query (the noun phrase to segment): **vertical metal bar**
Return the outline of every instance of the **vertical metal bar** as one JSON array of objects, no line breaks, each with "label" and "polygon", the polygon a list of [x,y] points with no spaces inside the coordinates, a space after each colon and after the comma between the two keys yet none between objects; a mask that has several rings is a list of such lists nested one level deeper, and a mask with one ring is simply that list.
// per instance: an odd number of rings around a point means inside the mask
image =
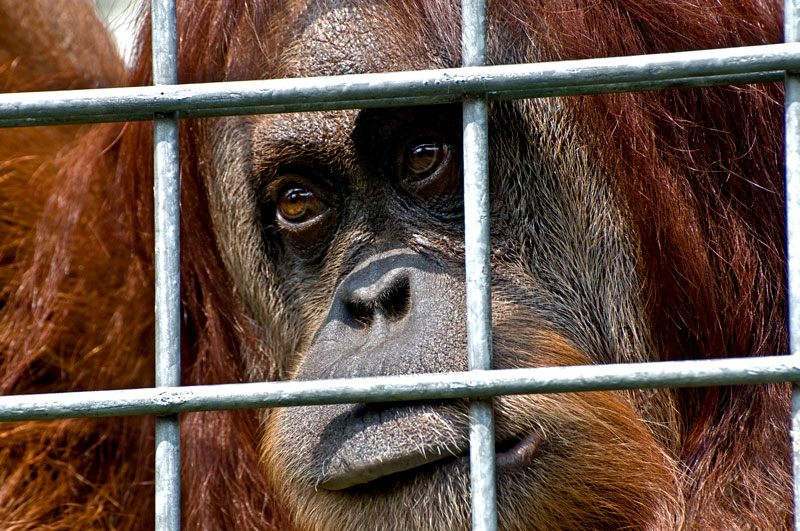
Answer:
[{"label": "vertical metal bar", "polygon": [[[491,276],[490,253],[488,154],[488,105],[486,95],[468,97],[463,100],[463,145],[465,228],[465,260],[467,291],[467,325],[469,366],[470,370],[487,370],[492,368],[491,336]],[[490,398],[470,400],[470,468],[472,503],[472,530],[493,531],[497,529],[494,428],[492,402]],[[462,66],[480,66],[486,63],[486,9],[484,0],[462,0]]]},{"label": "vertical metal bar", "polygon": [[[791,356],[800,356],[800,73],[787,72],[785,80],[785,183],[786,205],[787,248],[789,351]],[[794,514],[794,529],[800,531],[800,519],[798,515],[800,511],[800,382],[792,382],[792,410],[791,433],[793,462]],[[784,0],[784,39],[787,43],[800,41],[800,0]]]},{"label": "vertical metal bar", "polygon": [[[180,196],[178,142],[178,113],[158,114],[154,117],[154,169],[156,294],[155,299],[156,331],[156,386],[180,386],[180,268],[179,245],[179,200]],[[156,417],[155,510],[155,526],[158,531],[176,531],[180,529],[180,420],[178,414]],[[153,79],[154,85],[177,84],[177,30],[175,0],[151,0],[152,25]]]}]

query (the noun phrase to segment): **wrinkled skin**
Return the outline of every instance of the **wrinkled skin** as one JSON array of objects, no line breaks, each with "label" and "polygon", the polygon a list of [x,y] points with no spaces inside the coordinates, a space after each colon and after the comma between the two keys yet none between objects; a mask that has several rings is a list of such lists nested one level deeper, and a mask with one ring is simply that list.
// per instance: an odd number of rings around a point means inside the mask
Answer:
[{"label": "wrinkled skin", "polygon": [[[223,235],[222,255],[244,303],[266,329],[279,330],[283,352],[292,352],[282,369],[294,380],[466,370],[463,219],[459,106],[430,107],[327,112],[224,119],[208,131],[211,165],[207,176],[216,233]],[[499,368],[645,360],[651,348],[637,292],[637,243],[605,176],[589,158],[558,103],[542,101],[493,104],[491,112],[491,177],[494,363]],[[276,410],[265,415],[264,462],[280,498],[291,508],[295,524],[302,529],[385,529],[385,515],[392,514],[391,529],[469,529],[468,415],[466,403],[425,403],[310,406]],[[675,414],[668,391],[501,397],[496,400],[499,517],[502,529],[564,529],[673,528],[681,523],[681,501],[673,462]],[[446,60],[427,54],[421,41],[398,46],[392,20],[379,10],[334,5],[307,11],[299,20],[296,40],[287,45],[278,69],[280,76],[293,77],[452,66]],[[260,379],[258,353],[244,359],[252,379]]]}]

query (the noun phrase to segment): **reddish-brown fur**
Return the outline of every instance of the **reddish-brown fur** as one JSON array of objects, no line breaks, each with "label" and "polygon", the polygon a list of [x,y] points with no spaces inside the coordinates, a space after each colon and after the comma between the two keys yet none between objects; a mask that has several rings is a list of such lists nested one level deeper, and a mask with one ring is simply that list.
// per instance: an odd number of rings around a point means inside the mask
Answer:
[{"label": "reddish-brown fur", "polygon": [[[568,100],[573,119],[597,135],[596,155],[611,175],[626,176],[617,183],[642,245],[646,301],[659,353],[668,358],[778,354],[786,348],[782,208],[782,86],[760,86],[614,95]],[[0,309],[0,394],[150,386],[153,382],[151,124],[137,123],[0,130]],[[0,424],[0,526],[5,529],[152,528],[152,419],[111,419]],[[788,399],[785,385],[679,390],[675,400],[684,421],[679,458],[691,472],[683,476],[688,529],[775,529],[789,526]],[[780,42],[780,2],[752,0],[709,2],[686,0],[521,0],[497,3],[491,10],[508,21],[511,35],[530,35],[546,59],[569,59]],[[194,122],[182,122],[182,210],[183,384],[243,381],[242,370],[234,352],[258,346],[257,330],[229,293],[228,278],[217,252],[195,151]],[[283,510],[274,500],[259,464],[257,419],[251,411],[188,414],[183,417],[184,524],[190,529],[270,529],[286,527]],[[105,35],[78,2],[60,7],[71,16],[54,25],[47,2],[0,2],[0,86],[5,91],[149,84],[148,44],[141,45],[139,62],[126,74]],[[222,81],[226,61],[240,61],[229,71],[235,79],[267,77],[281,38],[282,2],[179,1],[180,82]],[[425,0],[410,5],[411,21],[434,31],[449,32],[436,24],[446,15]],[[227,58],[228,48],[242,43],[259,53]],[[277,378],[277,365],[265,371]],[[72,30],[72,41],[59,39]]]}]

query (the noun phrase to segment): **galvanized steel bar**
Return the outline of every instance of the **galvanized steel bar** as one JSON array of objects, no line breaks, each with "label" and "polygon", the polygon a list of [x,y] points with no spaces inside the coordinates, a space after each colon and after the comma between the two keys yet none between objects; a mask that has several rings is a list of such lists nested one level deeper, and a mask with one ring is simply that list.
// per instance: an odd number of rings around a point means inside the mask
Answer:
[{"label": "galvanized steel bar", "polygon": [[778,80],[777,71],[800,68],[800,42],[751,47],[545,63],[472,67],[467,68],[293,79],[264,80],[153,87],[136,87],[6,94],[0,94],[0,127],[120,120],[146,120],[150,114],[180,111],[183,117],[197,117],[229,114],[272,113],[377,106],[411,105],[454,102],[466,95],[489,94],[490,99],[555,96],[631,90],[641,90]]},{"label": "galvanized steel bar", "polygon": [[[155,212],[155,263],[156,387],[173,387],[180,386],[180,305],[179,200],[180,196],[179,171],[178,112],[156,113],[154,120],[154,190]],[[157,531],[179,531],[181,522],[180,503],[180,419],[177,413],[156,417],[155,496],[155,526]],[[153,82],[156,86],[177,84],[177,30],[175,0],[152,0],[151,7],[153,63]]]},{"label": "galvanized steel bar", "polygon": [[[465,97],[462,104],[463,140],[463,159],[466,297],[467,307],[467,345],[469,369],[484,371],[492,369],[490,228],[488,130],[488,102],[486,93]],[[496,481],[495,472],[495,439],[492,397],[470,399],[470,461],[472,529],[476,531],[495,531],[497,527]],[[462,0],[462,65],[466,67],[483,66],[486,62],[486,11],[485,0]]]},{"label": "galvanized steel bar", "polygon": [[[487,97],[492,101],[527,98],[555,97],[703,87],[726,85],[739,85],[753,83],[780,82],[784,81],[784,70],[752,73],[669,79],[663,80],[547,88],[512,91],[490,92]],[[420,96],[310,102],[297,102],[275,105],[201,107],[197,109],[187,108],[180,111],[183,118],[209,117],[350,109],[411,106],[455,103],[464,99],[460,92]],[[151,120],[154,113],[150,111],[130,111],[113,114],[64,114],[0,119],[0,128],[30,126]],[[256,86],[271,82],[266,80],[246,83]],[[141,109],[150,109],[151,107],[144,98]],[[205,89],[219,84],[196,85]],[[101,89],[115,92],[122,89]],[[180,85],[190,89],[192,85]],[[224,101],[219,100],[219,105],[224,105]]]},{"label": "galvanized steel bar", "polygon": [[199,411],[297,406],[298,405],[466,398],[502,395],[558,393],[632,389],[774,383],[800,380],[800,361],[794,356],[770,356],[762,357],[559,367],[548,367],[408,375],[333,380],[289,381],[135,389],[102,391],[0,396],[0,421],[6,421],[150,414],[161,415]]},{"label": "galvanized steel bar", "polygon": [[[518,92],[512,91],[492,92],[487,95],[490,101],[526,98],[555,97],[673,89],[774,82],[783,82],[784,71],[765,72],[659,80],[655,82],[632,82],[537,89],[526,89]],[[452,93],[417,97],[385,98],[304,103],[300,102],[263,106],[211,107],[181,110],[181,118],[192,118],[332,110],[411,106],[455,103],[464,99],[461,94]],[[31,126],[152,120],[153,111],[130,112],[114,114],[65,115],[0,119],[0,128]],[[141,109],[147,109],[148,105],[144,103]],[[201,85],[206,87],[214,84]]]},{"label": "galvanized steel bar", "polygon": [[[787,271],[789,346],[790,356],[797,362],[800,358],[800,68],[786,72],[785,85],[785,185],[787,241]],[[794,379],[792,387],[791,438],[792,443],[794,506],[794,529],[800,531],[800,441],[800,380]],[[800,0],[784,0],[784,38],[786,42],[800,42]]]}]

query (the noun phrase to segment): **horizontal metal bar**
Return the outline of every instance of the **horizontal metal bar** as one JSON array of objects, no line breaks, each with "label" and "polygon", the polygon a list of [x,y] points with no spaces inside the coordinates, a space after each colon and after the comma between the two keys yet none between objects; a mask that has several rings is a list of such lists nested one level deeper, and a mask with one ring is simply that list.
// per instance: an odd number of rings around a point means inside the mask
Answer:
[{"label": "horizontal metal bar", "polygon": [[499,93],[488,93],[489,99],[493,101],[539,97],[558,97],[630,92],[696,88],[718,86],[751,84],[755,83],[782,82],[785,76],[785,71],[771,71],[740,74],[713,75],[709,76],[673,78],[653,81],[640,81],[561,87],[550,87],[541,89],[518,91],[506,91]]},{"label": "horizontal metal bar", "polygon": [[222,108],[225,114],[275,113],[375,106],[413,105],[454,102],[466,95],[489,94],[491,99],[537,97],[630,90],[650,90],[712,84],[725,84],[779,80],[777,71],[800,69],[800,42],[771,45],[636,56],[527,64],[307,78],[83,90],[0,94],[0,127],[49,124],[147,119],[149,114],[180,111],[182,117],[218,116]]},{"label": "horizontal metal bar", "polygon": [[[752,73],[669,79],[662,80],[534,89],[488,93],[488,100],[495,101],[528,98],[539,98],[676,89],[774,82],[784,82],[785,71],[769,71]],[[284,105],[207,108],[181,110],[180,118],[192,118],[316,111],[446,104],[461,102],[463,98],[459,93],[429,96],[343,101],[303,103],[292,103]],[[0,128],[34,126],[135,121],[152,121],[152,112],[128,112],[115,114],[73,115],[0,119]]]},{"label": "horizontal metal bar", "polygon": [[679,387],[770,383],[800,380],[800,361],[790,356],[764,357],[559,367],[550,367],[391,376],[349,379],[250,383],[24,395],[0,396],[0,421],[8,421],[149,414],[161,415],[197,411],[275,407],[317,404],[481,397],[501,395],[554,393],[622,389]]}]

